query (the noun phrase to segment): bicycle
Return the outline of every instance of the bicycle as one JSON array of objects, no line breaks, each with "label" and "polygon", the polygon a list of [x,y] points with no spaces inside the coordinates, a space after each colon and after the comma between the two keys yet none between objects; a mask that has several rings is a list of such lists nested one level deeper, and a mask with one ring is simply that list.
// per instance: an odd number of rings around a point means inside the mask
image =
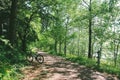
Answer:
[{"label": "bicycle", "polygon": [[27,59],[31,62],[36,61],[41,64],[44,62],[44,58],[43,55],[39,54],[31,54],[27,56]]}]

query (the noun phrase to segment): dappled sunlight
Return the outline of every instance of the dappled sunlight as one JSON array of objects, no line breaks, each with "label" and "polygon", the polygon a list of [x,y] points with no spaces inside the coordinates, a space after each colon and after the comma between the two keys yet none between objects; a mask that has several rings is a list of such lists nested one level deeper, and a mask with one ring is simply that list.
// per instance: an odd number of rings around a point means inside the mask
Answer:
[{"label": "dappled sunlight", "polygon": [[0,0],[0,80],[120,80],[120,0]]},{"label": "dappled sunlight", "polygon": [[44,53],[45,61],[43,64],[39,64],[35,63],[37,64],[33,63],[35,64],[30,66],[32,67],[28,67],[23,70],[23,72],[25,75],[25,77],[21,80],[120,80],[115,77],[111,75],[109,75],[106,73],[101,73],[99,72],[86,67],[78,64],[77,63],[73,63],[69,61],[67,61],[63,58]]}]

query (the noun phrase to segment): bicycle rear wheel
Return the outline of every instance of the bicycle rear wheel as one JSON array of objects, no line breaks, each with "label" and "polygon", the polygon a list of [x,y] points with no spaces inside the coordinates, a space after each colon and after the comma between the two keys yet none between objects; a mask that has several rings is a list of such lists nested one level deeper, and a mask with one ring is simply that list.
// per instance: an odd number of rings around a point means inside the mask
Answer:
[{"label": "bicycle rear wheel", "polygon": [[39,53],[36,57],[37,62],[42,63],[44,62],[44,57],[40,54]]}]

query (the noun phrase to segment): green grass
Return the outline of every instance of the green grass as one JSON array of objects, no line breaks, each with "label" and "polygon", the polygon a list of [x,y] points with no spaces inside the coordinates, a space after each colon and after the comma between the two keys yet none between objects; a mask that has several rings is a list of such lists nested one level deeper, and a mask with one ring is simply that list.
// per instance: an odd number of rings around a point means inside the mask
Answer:
[{"label": "green grass", "polygon": [[105,64],[101,63],[101,66],[98,70],[102,72],[106,72],[112,74],[118,75],[120,78],[120,68],[118,68],[112,65]]},{"label": "green grass", "polygon": [[70,55],[69,54],[65,57],[67,61],[68,60],[69,60],[73,62],[79,63],[80,65],[84,65],[88,67],[93,68],[97,65],[96,64],[95,60],[89,59],[83,56]]}]

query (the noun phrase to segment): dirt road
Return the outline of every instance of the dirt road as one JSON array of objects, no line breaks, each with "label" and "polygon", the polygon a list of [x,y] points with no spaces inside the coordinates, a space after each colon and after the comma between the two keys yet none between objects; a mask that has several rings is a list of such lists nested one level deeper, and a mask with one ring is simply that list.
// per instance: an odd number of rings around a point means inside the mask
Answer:
[{"label": "dirt road", "polygon": [[22,69],[22,73],[23,72],[25,76],[20,80],[120,80],[120,79],[118,79],[112,75],[107,74],[105,73],[101,73],[97,71],[93,70],[90,69],[85,67],[85,66],[78,65],[77,63],[73,63],[69,61],[67,61],[64,59],[60,57],[51,55],[41,52],[38,53],[42,53],[40,54],[44,55],[45,59],[45,61],[43,64],[33,63],[32,64],[32,65],[25,67],[27,68]]}]

